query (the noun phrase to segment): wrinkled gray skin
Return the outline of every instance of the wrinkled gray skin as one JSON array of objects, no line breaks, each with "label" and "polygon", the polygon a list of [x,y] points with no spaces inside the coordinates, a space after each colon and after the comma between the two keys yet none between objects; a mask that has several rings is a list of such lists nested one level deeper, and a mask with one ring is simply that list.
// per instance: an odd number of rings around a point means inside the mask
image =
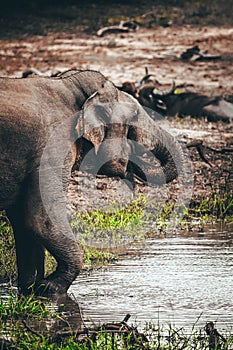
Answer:
[{"label": "wrinkled gray skin", "polygon": [[[66,209],[66,203],[58,200],[54,204],[54,208],[63,220],[61,227],[52,221],[46,211],[42,202],[39,184],[39,173],[41,156],[51,134],[65,119],[70,120],[67,136],[71,145],[74,140],[74,130],[77,135],[76,147],[70,148],[70,153],[66,158],[62,176],[63,189],[66,190],[73,165],[76,157],[81,158],[82,149],[86,143],[94,150],[92,158],[101,159],[102,168],[100,172],[112,176],[127,177],[129,173],[134,173],[150,182],[162,184],[165,172],[166,183],[176,178],[183,165],[183,156],[180,147],[166,132],[159,129],[135,99],[119,90],[99,72],[91,71],[73,71],[55,78],[45,78],[37,77],[29,79],[20,79],[0,78],[0,145],[1,149],[0,160],[0,210],[5,210],[8,217],[13,227],[16,245],[19,291],[27,295],[33,283],[37,294],[61,294],[65,293],[80,271],[82,260],[79,246],[70,228],[68,219],[64,213]],[[58,264],[56,271],[45,278],[44,273],[44,252],[45,248],[54,256]],[[154,169],[143,161],[142,154],[150,150],[161,162],[162,170]],[[56,196],[56,190],[51,182],[49,190]],[[172,157],[168,150],[170,146],[173,153]],[[137,159],[138,164],[134,165],[133,159]],[[82,109],[81,115],[76,113]],[[117,138],[113,143],[111,138]],[[105,144],[105,140],[110,141]],[[164,144],[168,145],[167,149]]]}]

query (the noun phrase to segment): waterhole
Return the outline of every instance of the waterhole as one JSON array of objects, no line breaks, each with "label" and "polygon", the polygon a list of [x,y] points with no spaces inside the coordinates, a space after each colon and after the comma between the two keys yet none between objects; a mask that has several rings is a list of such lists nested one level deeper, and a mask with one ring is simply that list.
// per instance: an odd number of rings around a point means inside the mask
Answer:
[{"label": "waterhole", "polygon": [[195,322],[200,325],[210,321],[216,321],[218,326],[229,329],[233,327],[233,305],[232,301],[233,283],[233,229],[229,227],[220,230],[219,227],[213,227],[201,232],[195,232],[191,234],[151,239],[146,240],[143,245],[136,245],[130,249],[130,254],[126,255],[113,265],[80,276],[69,290],[79,302],[84,322],[93,322],[97,324],[105,322],[122,320],[127,313],[131,314],[131,320],[143,326],[148,320],[156,324],[170,324],[177,327],[191,327]]}]

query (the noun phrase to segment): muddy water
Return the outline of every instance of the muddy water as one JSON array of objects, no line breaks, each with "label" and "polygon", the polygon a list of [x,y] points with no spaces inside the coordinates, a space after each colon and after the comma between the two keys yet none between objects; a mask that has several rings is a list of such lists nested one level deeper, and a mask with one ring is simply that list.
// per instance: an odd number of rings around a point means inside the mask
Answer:
[{"label": "muddy water", "polygon": [[105,321],[115,321],[122,320],[127,313],[131,313],[131,322],[137,321],[141,325],[150,320],[156,323],[170,323],[175,326],[190,327],[199,318],[197,325],[204,324],[207,320],[217,321],[217,325],[228,329],[233,327],[233,304],[232,300],[233,284],[233,229],[229,227],[220,231],[216,227],[204,232],[183,236],[179,235],[171,237],[148,239],[143,246],[137,246],[133,247],[130,254],[108,268],[80,276],[70,289],[79,301],[83,317],[86,322],[93,321],[97,323]]}]

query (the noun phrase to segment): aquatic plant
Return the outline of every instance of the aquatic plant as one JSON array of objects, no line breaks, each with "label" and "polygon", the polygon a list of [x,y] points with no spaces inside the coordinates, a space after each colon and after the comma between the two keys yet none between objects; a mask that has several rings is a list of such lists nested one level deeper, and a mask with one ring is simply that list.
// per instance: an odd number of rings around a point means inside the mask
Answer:
[{"label": "aquatic plant", "polygon": [[233,193],[229,191],[230,192],[225,192],[220,194],[216,192],[212,192],[211,195],[205,198],[201,198],[196,196],[193,200],[189,209],[190,218],[195,217],[206,217],[206,219],[210,218],[212,219],[224,221],[233,221]]}]

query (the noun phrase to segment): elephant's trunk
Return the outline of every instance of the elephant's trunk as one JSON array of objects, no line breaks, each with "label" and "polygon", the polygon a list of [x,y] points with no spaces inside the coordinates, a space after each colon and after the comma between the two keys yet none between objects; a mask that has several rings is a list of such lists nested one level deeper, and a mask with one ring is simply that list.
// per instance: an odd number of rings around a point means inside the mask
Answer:
[{"label": "elephant's trunk", "polygon": [[185,154],[180,144],[166,131],[152,125],[149,131],[144,128],[140,129],[134,126],[129,134],[132,146],[134,149],[134,157],[132,158],[131,167],[132,171],[142,180],[152,184],[158,184],[158,185],[170,182],[185,172]]},{"label": "elephant's trunk", "polygon": [[152,185],[160,185],[171,182],[172,180],[176,178],[178,174],[177,173],[176,169],[175,164],[172,164],[172,160],[163,166],[162,167],[158,165],[154,166],[149,162],[137,156],[137,160],[129,163],[128,169],[131,169],[131,173],[132,171],[139,179]]},{"label": "elephant's trunk", "polygon": [[110,177],[116,177],[125,178],[125,175],[127,167],[127,163],[128,163],[127,159],[121,158],[118,158],[107,161],[105,164],[104,163],[98,171],[98,174],[101,175],[106,175]]}]

